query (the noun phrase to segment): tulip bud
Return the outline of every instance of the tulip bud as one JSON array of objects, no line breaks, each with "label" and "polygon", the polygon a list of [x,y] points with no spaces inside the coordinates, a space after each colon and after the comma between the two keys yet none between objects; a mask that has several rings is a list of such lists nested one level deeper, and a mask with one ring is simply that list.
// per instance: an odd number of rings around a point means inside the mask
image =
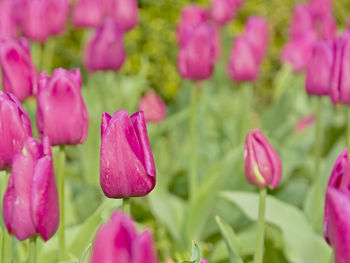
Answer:
[{"label": "tulip bud", "polygon": [[140,99],[139,106],[139,110],[144,112],[144,115],[146,122],[162,122],[165,118],[167,109],[165,104],[161,97],[158,95],[152,90],[150,90]]},{"label": "tulip bud", "polygon": [[21,151],[25,141],[27,137],[32,136],[32,132],[31,127],[30,120],[27,114],[18,100],[13,95],[4,93],[0,91],[0,156],[0,170],[4,170],[10,166],[13,158],[16,153]]},{"label": "tulip bud", "polygon": [[233,44],[227,67],[227,72],[229,76],[237,82],[246,81],[253,81],[258,77],[259,73],[259,63],[258,58],[251,45],[249,39],[244,35],[236,37]]},{"label": "tulip bud", "polygon": [[37,72],[35,67],[31,59],[29,43],[28,45],[27,39],[21,38],[17,40],[11,39],[0,41],[0,63],[2,71],[2,86],[4,91],[9,92],[13,94],[21,101],[25,100],[28,97],[36,90],[37,86]]},{"label": "tulip bud", "polygon": [[268,186],[272,189],[276,188],[281,180],[282,172],[282,168],[280,158],[275,150],[262,133],[262,132],[258,130],[248,132],[245,143],[245,172],[247,180],[252,184],[260,187],[264,187]]},{"label": "tulip bud", "polygon": [[190,38],[192,34],[192,32],[195,28],[203,23],[207,22],[208,18],[208,12],[203,8],[196,5],[189,5],[182,10],[179,24],[176,30],[177,37],[178,43],[182,46],[187,42],[188,38]]},{"label": "tulip bud", "polygon": [[350,220],[349,222],[350,214],[350,198],[349,194],[341,191],[335,188],[328,188],[326,195],[326,206],[328,206],[328,234],[330,243],[334,249],[334,262],[339,263],[343,263],[350,262]]},{"label": "tulip bud", "polygon": [[180,73],[183,78],[198,80],[206,79],[210,77],[212,73],[215,61],[215,32],[212,26],[208,24],[202,24],[192,31],[192,35],[187,40],[185,45],[181,47],[179,52],[178,59],[178,69]]},{"label": "tulip bud", "polygon": [[96,0],[80,0],[75,6],[73,12],[73,22],[75,26],[80,27],[96,27],[100,25],[103,20],[104,17],[107,10],[107,7],[105,2],[104,1]]},{"label": "tulip bud", "polygon": [[106,19],[102,25],[98,28],[93,36],[87,43],[85,47],[84,54],[84,65],[87,69],[91,71],[104,70],[113,70],[118,71],[122,65],[125,59],[125,52],[123,42],[123,33],[116,23],[111,19]]},{"label": "tulip bud", "polygon": [[231,20],[235,17],[237,9],[237,5],[235,0],[212,0],[211,9],[210,8],[211,17],[215,22],[216,23],[220,25],[223,25]]},{"label": "tulip bud", "polygon": [[55,180],[51,150],[48,138],[44,138],[41,145],[35,138],[28,138],[22,152],[15,155],[7,189],[4,196],[3,205],[3,213],[4,221],[9,233],[12,233],[21,241],[39,234],[46,241],[51,238],[58,228],[59,222],[59,209],[58,194]]},{"label": "tulip bud", "polygon": [[207,260],[206,260],[203,258],[202,258],[200,263],[208,263]]},{"label": "tulip bud", "polygon": [[37,96],[37,124],[41,139],[42,138],[47,135],[53,145],[84,143],[86,138],[88,129],[88,117],[86,108],[81,93],[81,75],[79,69],[69,71],[59,68],[54,71],[50,78],[44,71],[39,78],[39,90]]},{"label": "tulip bud", "polygon": [[137,235],[132,218],[120,212],[114,212],[111,218],[108,222],[101,226],[96,235],[92,249],[92,254],[90,263],[118,262],[119,263],[158,263],[158,258],[155,249],[153,238],[150,232],[147,230]]},{"label": "tulip bud", "polygon": [[138,5],[137,0],[111,0],[111,5],[109,8],[109,14],[116,22],[120,28],[124,31],[128,31],[135,27],[138,23]]},{"label": "tulip bud", "polygon": [[311,59],[307,67],[306,80],[305,84],[307,93],[311,95],[328,95],[329,93],[331,77],[331,73],[333,61],[333,54],[332,47],[329,43],[325,42],[318,42],[314,47],[313,54]]},{"label": "tulip bud", "polygon": [[103,113],[101,127],[101,142],[100,165],[100,181],[103,192],[107,197],[114,198],[124,198],[142,196],[146,195],[154,188],[156,181],[156,171],[150,144],[148,138],[146,125],[142,111],[137,112],[129,117],[128,112],[120,109],[111,116],[107,113]]},{"label": "tulip bud", "polygon": [[291,38],[297,38],[303,36],[304,34],[314,30],[313,21],[313,20],[310,8],[308,4],[296,4],[294,8],[294,11],[292,21],[290,27],[290,34]]},{"label": "tulip bud", "polygon": [[14,19],[12,7],[13,4],[11,0],[3,0],[1,1],[0,2],[0,40],[8,38],[15,38],[17,34],[17,30],[15,18]]},{"label": "tulip bud", "polygon": [[256,16],[252,16],[250,17],[249,17],[246,23],[244,35],[245,35],[251,46],[254,51],[256,57],[259,62],[260,62],[265,55],[267,49],[268,43],[268,26],[267,22],[264,18]]}]

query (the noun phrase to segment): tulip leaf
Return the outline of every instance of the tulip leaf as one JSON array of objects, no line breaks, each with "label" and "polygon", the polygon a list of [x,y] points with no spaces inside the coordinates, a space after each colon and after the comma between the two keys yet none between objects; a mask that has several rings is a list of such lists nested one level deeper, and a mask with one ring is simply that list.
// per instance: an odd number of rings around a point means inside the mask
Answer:
[{"label": "tulip leaf", "polygon": [[[274,225],[281,229],[284,242],[284,249],[287,259],[291,262],[302,263],[300,262],[317,263],[328,263],[331,255],[331,250],[327,245],[321,236],[319,236],[315,233],[313,231],[302,212],[297,208],[289,204],[283,202],[271,196],[268,196],[266,202],[266,222]],[[226,191],[221,193],[222,197],[230,201],[240,208],[246,216],[252,220],[257,220],[259,198],[258,194],[254,193],[235,191]]]},{"label": "tulip leaf", "polygon": [[196,263],[200,263],[201,259],[201,252],[199,247],[194,240],[192,243],[192,249],[191,262]]},{"label": "tulip leaf", "polygon": [[243,263],[243,259],[239,256],[240,248],[239,241],[233,229],[222,219],[218,216],[215,217],[216,221],[220,229],[222,235],[225,241],[229,255],[230,263]]}]

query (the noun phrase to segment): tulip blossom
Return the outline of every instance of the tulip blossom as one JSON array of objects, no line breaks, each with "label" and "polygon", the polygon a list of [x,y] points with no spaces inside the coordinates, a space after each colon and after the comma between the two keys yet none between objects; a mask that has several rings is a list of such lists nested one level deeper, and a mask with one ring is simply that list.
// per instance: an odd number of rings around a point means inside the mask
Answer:
[{"label": "tulip blossom", "polygon": [[115,22],[111,19],[106,19],[102,25],[98,28],[93,36],[87,43],[85,47],[84,54],[84,65],[87,69],[91,71],[104,70],[113,70],[118,71],[122,65],[125,59],[125,53],[123,41],[123,32]]},{"label": "tulip blossom", "polygon": [[108,222],[101,226],[97,233],[93,243],[91,260],[90,263],[158,263],[158,258],[156,252],[153,238],[150,231],[146,230],[139,234],[136,231],[132,218],[120,212],[114,212],[111,218]]},{"label": "tulip blossom", "polygon": [[272,189],[276,188],[279,184],[282,174],[282,167],[280,159],[276,151],[262,133],[262,132],[258,130],[248,132],[245,143],[245,152],[244,156],[245,160],[245,174],[247,179],[250,183],[259,187],[264,187],[268,186]]},{"label": "tulip blossom", "polygon": [[32,95],[35,91],[37,87],[37,72],[35,67],[31,59],[30,50],[29,44],[25,38],[21,38],[17,40],[11,39],[0,41],[0,64],[2,72],[2,86],[5,92],[9,92],[13,94],[21,101]]},{"label": "tulip blossom", "polygon": [[316,118],[315,114],[312,114],[299,120],[294,126],[294,131],[298,133],[302,132],[308,128],[315,122]]},{"label": "tulip blossom", "polygon": [[73,22],[75,26],[80,27],[96,27],[100,25],[104,18],[107,10],[107,4],[105,1],[95,0],[81,0],[74,6],[73,15]]},{"label": "tulip blossom", "polygon": [[237,9],[239,5],[236,0],[212,0],[212,2],[210,10],[211,18],[219,25],[223,25],[231,20],[235,17]]},{"label": "tulip blossom", "polygon": [[200,263],[208,263],[207,260],[206,260],[203,258],[202,258]]},{"label": "tulip blossom", "polygon": [[311,12],[309,5],[305,4],[295,4],[293,15],[290,27],[290,35],[292,39],[295,38],[299,37],[308,32],[313,31],[313,20]]},{"label": "tulip blossom", "polygon": [[59,223],[59,209],[58,194],[55,179],[51,150],[49,140],[45,137],[41,143],[33,138],[28,138],[25,143],[23,151],[16,154],[13,160],[12,168],[7,189],[4,196],[3,205],[3,215],[5,224],[9,232],[13,234],[21,241],[39,234],[45,242],[51,238],[57,230]]},{"label": "tulip blossom", "polygon": [[32,135],[30,120],[27,114],[22,106],[15,96],[0,91],[0,156],[0,170],[3,170],[9,167],[15,154],[21,151],[25,141],[28,137]]},{"label": "tulip blossom", "polygon": [[178,43],[182,46],[186,43],[187,40],[191,37],[193,30],[203,23],[207,22],[208,18],[208,12],[203,8],[196,5],[190,5],[188,6],[182,10],[179,25],[178,25],[176,30]]},{"label": "tulip blossom", "polygon": [[113,18],[121,29],[124,31],[128,31],[135,27],[138,23],[138,5],[137,0],[110,0],[110,5],[108,9],[109,16]]},{"label": "tulip blossom", "polygon": [[54,71],[50,78],[44,71],[39,78],[39,87],[37,97],[37,101],[38,105],[37,110],[37,124],[41,139],[45,136],[49,137],[50,141],[52,145],[73,144],[83,143],[87,135],[88,127],[88,117],[86,108],[81,93],[81,87],[82,81],[80,71],[79,69],[69,71],[59,68]]},{"label": "tulip blossom", "polygon": [[142,196],[146,195],[154,188],[156,181],[156,171],[153,156],[148,138],[145,120],[142,111],[138,111],[129,117],[128,111],[120,110],[115,112],[112,117],[107,113],[103,113],[101,127],[101,141],[100,164],[100,181],[103,192],[107,197],[114,198],[124,198]]},{"label": "tulip blossom", "polygon": [[165,104],[161,97],[158,95],[152,90],[150,90],[140,99],[139,104],[139,110],[143,111],[144,113],[145,121],[148,122],[160,122],[164,120],[166,116],[166,113],[167,109]]},{"label": "tulip blossom", "polygon": [[329,93],[331,77],[331,73],[333,62],[333,52],[332,47],[329,43],[325,42],[318,42],[314,47],[313,54],[307,68],[306,78],[305,87],[306,85],[306,90],[309,94],[314,95],[328,95]]},{"label": "tulip blossom", "polygon": [[194,29],[191,36],[187,41],[185,45],[180,47],[178,58],[177,66],[180,73],[182,77],[188,79],[199,80],[206,79],[210,77],[212,73],[215,61],[215,32],[213,27],[208,24],[202,24],[195,29]]},{"label": "tulip blossom", "polygon": [[0,2],[0,40],[2,39],[11,38],[15,38],[17,34],[17,29],[16,20],[14,16],[13,15],[13,4],[11,0],[3,0],[1,1]]}]

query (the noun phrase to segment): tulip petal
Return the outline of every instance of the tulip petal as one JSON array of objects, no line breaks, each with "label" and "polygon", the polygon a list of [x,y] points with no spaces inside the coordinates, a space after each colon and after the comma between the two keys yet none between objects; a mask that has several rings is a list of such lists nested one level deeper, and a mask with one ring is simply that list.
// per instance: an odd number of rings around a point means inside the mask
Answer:
[{"label": "tulip petal", "polygon": [[134,240],[133,245],[133,256],[132,263],[156,263],[158,262],[158,258],[156,252],[152,235],[148,230],[147,230],[142,233]]}]

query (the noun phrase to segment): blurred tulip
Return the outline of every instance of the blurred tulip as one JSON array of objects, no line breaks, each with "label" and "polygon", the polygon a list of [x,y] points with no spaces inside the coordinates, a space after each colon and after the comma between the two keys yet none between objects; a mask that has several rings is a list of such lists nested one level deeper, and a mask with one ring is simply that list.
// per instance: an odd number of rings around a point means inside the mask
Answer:
[{"label": "blurred tulip", "polygon": [[308,116],[301,119],[296,123],[294,127],[294,131],[299,133],[302,132],[308,128],[315,122],[316,118],[315,114],[312,114]]},{"label": "blurred tulip", "polygon": [[147,122],[161,122],[165,119],[166,115],[167,108],[164,102],[160,96],[156,94],[153,90],[150,90],[140,99],[139,104],[139,111],[143,111],[146,123]]},{"label": "blurred tulip", "polygon": [[90,263],[158,263],[158,258],[156,252],[152,235],[148,230],[146,230],[140,234],[137,235],[132,218],[120,212],[114,212],[111,218],[108,222],[101,226],[96,235],[92,249],[92,254]]},{"label": "blurred tulip", "polygon": [[22,101],[33,94],[37,88],[37,72],[35,67],[31,59],[30,50],[29,44],[26,39],[22,38],[17,40],[11,39],[0,41],[0,63],[2,71],[2,86],[4,91],[12,93],[20,100]]},{"label": "blurred tulip", "polygon": [[246,81],[253,81],[258,77],[259,73],[259,63],[258,58],[255,53],[248,39],[245,35],[236,37],[234,41],[227,68],[228,75],[237,82]]},{"label": "blurred tulip", "polygon": [[221,56],[222,51],[221,50],[221,38],[220,29],[219,27],[215,27],[214,30],[214,56],[215,60],[218,60]]},{"label": "blurred tulip", "polygon": [[316,20],[316,25],[315,25],[319,35],[319,38],[325,40],[333,40],[337,37],[336,36],[337,27],[335,19],[332,14],[325,16],[320,19]]},{"label": "blurred tulip", "polygon": [[124,31],[128,31],[135,27],[138,23],[138,5],[137,0],[110,0],[110,5],[108,9],[109,13],[109,16],[113,18],[121,29]]},{"label": "blurred tulip", "polygon": [[111,19],[106,19],[100,27],[98,27],[92,38],[87,42],[85,47],[84,54],[84,65],[87,69],[91,71],[104,70],[119,70],[123,63],[125,59],[125,53],[123,41],[123,33],[116,23]]},{"label": "blurred tulip", "polygon": [[32,132],[31,127],[30,120],[27,114],[22,106],[15,96],[0,91],[0,156],[0,170],[3,170],[7,168],[11,165],[12,159],[16,153],[21,151],[25,141],[27,137],[32,136]]},{"label": "blurred tulip", "polygon": [[259,62],[261,61],[261,60],[265,55],[267,49],[268,43],[268,24],[266,20],[264,18],[256,16],[252,16],[248,18],[248,19],[245,26],[245,30],[244,34],[254,51],[256,57]]},{"label": "blurred tulip", "polygon": [[330,94],[333,103],[335,104],[339,102],[346,104],[350,104],[350,31],[345,31],[343,35],[339,37],[335,42],[334,49],[334,61],[332,73],[331,77]]},{"label": "blurred tulip", "polygon": [[99,26],[102,22],[106,13],[107,9],[106,3],[105,1],[95,0],[81,0],[74,6],[73,15],[73,22],[75,26],[80,27],[95,27]]},{"label": "blurred tulip", "polygon": [[276,151],[262,133],[262,132],[258,130],[248,132],[245,143],[245,152],[244,156],[245,160],[245,172],[247,180],[252,184],[260,187],[264,187],[268,186],[272,189],[277,187],[281,179],[282,175],[282,168],[280,159]]},{"label": "blurred tulip", "polygon": [[210,10],[211,18],[219,25],[223,25],[233,19],[234,19],[238,7],[235,0],[212,0],[212,2]]},{"label": "blurred tulip", "polygon": [[115,111],[113,117],[107,113],[103,113],[101,127],[101,141],[100,164],[100,181],[103,192],[107,197],[114,198],[124,198],[142,196],[146,195],[154,188],[156,181],[156,171],[153,156],[148,138],[145,120],[142,111],[138,111],[129,117],[128,112],[123,110]]},{"label": "blurred tulip", "polygon": [[313,16],[318,17],[322,17],[326,16],[332,12],[333,8],[332,4],[332,0],[309,0],[310,11],[312,12]]},{"label": "blurred tulip", "polygon": [[208,263],[207,260],[206,260],[203,258],[202,258],[200,263]]},{"label": "blurred tulip", "polygon": [[185,45],[180,47],[177,66],[180,73],[183,78],[196,80],[200,80],[210,78],[212,73],[215,61],[215,33],[214,29],[211,25],[207,24],[202,24],[192,31],[192,34],[187,41]]},{"label": "blurred tulip", "polygon": [[83,143],[87,135],[88,127],[88,117],[86,108],[81,93],[81,75],[79,69],[69,71],[60,68],[53,71],[51,78],[45,72],[41,73],[39,80],[39,90],[37,96],[37,101],[38,105],[37,112],[37,124],[41,139],[42,137],[48,136],[52,145],[73,144]]},{"label": "blurred tulip", "polygon": [[58,194],[55,179],[51,150],[49,140],[45,137],[41,143],[33,138],[28,138],[24,146],[23,151],[15,155],[7,189],[4,196],[3,205],[3,215],[5,224],[9,232],[12,233],[21,241],[39,234],[45,242],[52,237],[58,228],[59,222],[59,209]]},{"label": "blurred tulip", "polygon": [[326,195],[326,206],[328,206],[328,232],[329,240],[331,244],[334,249],[334,263],[345,263],[350,262],[350,220],[349,222],[350,214],[350,198],[349,194],[341,191],[335,188],[328,188]]},{"label": "blurred tulip", "polygon": [[0,40],[8,38],[15,38],[17,34],[17,27],[15,18],[13,15],[13,2],[10,0],[3,0],[1,1],[0,2]]},{"label": "blurred tulip", "polygon": [[309,5],[307,4],[296,4],[294,8],[293,16],[290,27],[290,34],[291,38],[297,38],[301,36],[304,34],[314,30],[313,25],[313,20]]},{"label": "blurred tulip", "polygon": [[331,73],[333,62],[333,52],[332,47],[329,43],[325,42],[318,42],[314,47],[313,54],[311,59],[307,67],[306,79],[305,83],[307,94],[322,96],[320,95],[328,95],[329,93],[331,77]]},{"label": "blurred tulip", "polygon": [[182,46],[185,45],[186,41],[191,37],[192,33],[192,32],[195,28],[203,23],[207,22],[208,18],[208,11],[203,8],[196,5],[189,5],[182,10],[179,24],[177,27],[176,31],[178,43]]}]

